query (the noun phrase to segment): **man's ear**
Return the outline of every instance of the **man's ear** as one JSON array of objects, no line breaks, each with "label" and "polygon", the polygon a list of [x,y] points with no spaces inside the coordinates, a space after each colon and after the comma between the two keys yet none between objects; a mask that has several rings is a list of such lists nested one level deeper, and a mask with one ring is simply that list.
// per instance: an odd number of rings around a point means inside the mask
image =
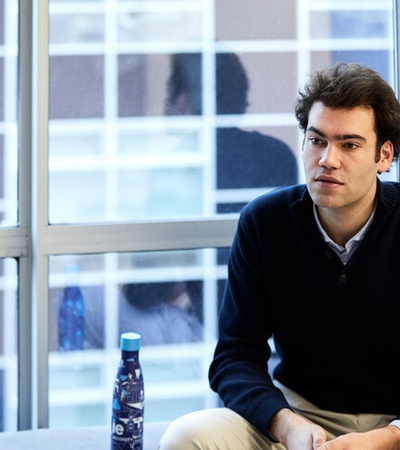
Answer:
[{"label": "man's ear", "polygon": [[388,140],[381,146],[380,153],[380,158],[378,162],[378,172],[381,173],[385,172],[389,169],[394,157],[394,148],[392,142]]}]

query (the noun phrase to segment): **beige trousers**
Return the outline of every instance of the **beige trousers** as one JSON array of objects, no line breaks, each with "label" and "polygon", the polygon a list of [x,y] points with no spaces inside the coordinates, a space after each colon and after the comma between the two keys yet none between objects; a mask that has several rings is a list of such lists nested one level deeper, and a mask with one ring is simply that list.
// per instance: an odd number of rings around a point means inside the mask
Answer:
[{"label": "beige trousers", "polygon": [[[230,409],[221,407],[201,410],[184,415],[172,422],[164,434],[158,446],[158,450],[284,450],[285,446],[270,442],[265,436],[260,433],[248,422]],[[327,433],[329,440],[344,434],[355,431],[365,431],[386,426],[393,420],[393,416],[370,414],[341,414],[320,409],[293,391],[276,382],[277,387],[281,389],[293,410],[307,419],[323,427]]]}]

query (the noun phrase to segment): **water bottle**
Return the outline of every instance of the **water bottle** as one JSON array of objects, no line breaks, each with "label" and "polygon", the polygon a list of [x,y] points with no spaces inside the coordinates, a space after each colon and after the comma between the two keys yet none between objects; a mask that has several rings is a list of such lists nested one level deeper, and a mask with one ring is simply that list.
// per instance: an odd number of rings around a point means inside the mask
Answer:
[{"label": "water bottle", "polygon": [[121,358],[115,380],[113,392],[112,411],[111,450],[143,450],[143,445],[144,396],[144,383],[143,376],[139,359],[140,339],[140,335],[136,333],[123,333],[120,338]]},{"label": "water bottle", "polygon": [[78,283],[79,266],[74,266],[67,267],[69,275],[67,280],[67,284],[63,290],[59,308],[58,321],[59,351],[65,351],[82,350],[84,343],[85,312],[83,295]]}]

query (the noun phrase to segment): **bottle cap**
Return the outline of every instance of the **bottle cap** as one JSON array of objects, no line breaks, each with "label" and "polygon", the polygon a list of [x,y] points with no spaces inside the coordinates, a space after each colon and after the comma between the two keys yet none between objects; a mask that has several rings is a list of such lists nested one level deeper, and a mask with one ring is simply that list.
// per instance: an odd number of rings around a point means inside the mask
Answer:
[{"label": "bottle cap", "polygon": [[127,333],[123,333],[121,336],[120,344],[121,350],[128,351],[138,351],[140,348],[140,343],[141,335],[137,333],[129,332]]}]

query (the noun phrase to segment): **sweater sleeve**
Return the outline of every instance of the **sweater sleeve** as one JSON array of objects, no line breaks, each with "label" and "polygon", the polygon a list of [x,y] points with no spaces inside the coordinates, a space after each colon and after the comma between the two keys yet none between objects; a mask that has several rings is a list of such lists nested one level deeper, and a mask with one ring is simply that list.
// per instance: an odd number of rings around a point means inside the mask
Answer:
[{"label": "sweater sleeve", "polygon": [[209,372],[211,388],[217,392],[225,405],[241,415],[266,436],[268,436],[269,423],[273,415],[281,408],[290,408],[283,394],[273,383],[268,371],[268,361],[271,355],[271,349],[268,342],[272,335],[272,320],[269,310],[263,261],[259,234],[250,214],[242,214],[231,249],[228,265],[228,276],[219,317],[219,337]]}]

